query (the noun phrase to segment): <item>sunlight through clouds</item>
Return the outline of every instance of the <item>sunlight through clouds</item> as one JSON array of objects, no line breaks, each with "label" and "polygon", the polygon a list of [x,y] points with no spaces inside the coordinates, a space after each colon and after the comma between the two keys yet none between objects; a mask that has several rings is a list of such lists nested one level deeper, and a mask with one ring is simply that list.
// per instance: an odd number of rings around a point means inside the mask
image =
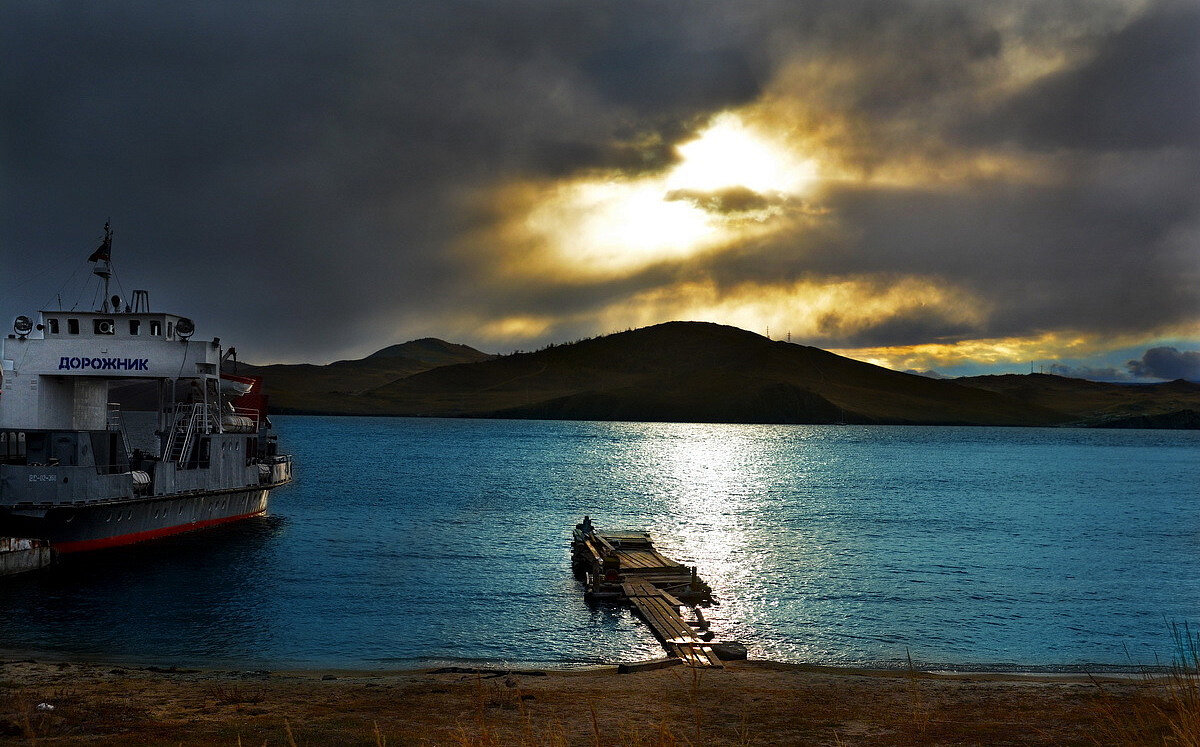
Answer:
[{"label": "sunlight through clouds", "polygon": [[709,192],[735,187],[743,187],[759,194],[781,193],[785,195],[802,195],[809,190],[818,177],[818,166],[815,160],[793,152],[787,144],[748,124],[737,113],[726,112],[716,115],[696,139],[680,144],[675,148],[682,160],[666,175],[665,186],[671,190],[690,190]]},{"label": "sunlight through clouds", "polygon": [[743,121],[735,112],[725,112],[714,116],[696,137],[675,147],[680,161],[662,173],[631,177],[615,173],[592,174],[545,189],[506,233],[523,244],[543,247],[546,261],[564,274],[610,275],[630,272],[659,262],[682,259],[709,250],[775,232],[790,224],[787,213],[807,209],[798,199],[811,190],[818,177],[817,163]]},{"label": "sunlight through clouds", "polygon": [[603,182],[582,181],[559,188],[548,201],[534,208],[525,220],[525,225],[533,235],[549,242],[555,255],[573,265],[595,270],[625,270],[662,260],[684,257],[698,250],[720,244],[724,237],[719,223],[704,211],[687,202],[666,200],[660,180],[612,180]]}]

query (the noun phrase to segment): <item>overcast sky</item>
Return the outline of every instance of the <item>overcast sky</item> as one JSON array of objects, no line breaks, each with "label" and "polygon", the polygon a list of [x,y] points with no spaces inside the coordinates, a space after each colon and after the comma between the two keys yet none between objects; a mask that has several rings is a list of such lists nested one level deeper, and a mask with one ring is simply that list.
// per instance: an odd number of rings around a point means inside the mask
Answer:
[{"label": "overcast sky", "polygon": [[721,2],[346,2],[67,2],[8,0],[0,6],[0,307],[7,316],[51,306],[91,305],[86,261],[110,216],[115,234],[113,257],[122,289],[149,288],[156,307],[194,316],[201,336],[220,335],[252,362],[329,360],[361,356],[396,342],[430,335],[502,353],[680,318],[726,323],[900,368],[955,372],[1044,369],[1104,377],[1200,376],[1200,2],[761,1]]}]

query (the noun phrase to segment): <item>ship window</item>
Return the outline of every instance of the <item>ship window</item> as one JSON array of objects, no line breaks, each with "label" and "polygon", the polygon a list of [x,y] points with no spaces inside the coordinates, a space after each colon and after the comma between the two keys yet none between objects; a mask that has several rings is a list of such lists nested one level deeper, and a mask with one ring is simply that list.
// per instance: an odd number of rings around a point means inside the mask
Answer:
[{"label": "ship window", "polygon": [[26,454],[25,433],[18,431],[0,431],[0,461],[15,463],[19,463],[23,462]]},{"label": "ship window", "polygon": [[167,322],[166,329],[167,329],[166,336],[169,340],[173,335],[173,322]]},{"label": "ship window", "polygon": [[135,336],[139,335],[140,327],[140,320],[129,320],[129,334]]},{"label": "ship window", "polygon": [[149,334],[153,336],[160,336],[162,332],[161,321],[151,321],[149,325]]},{"label": "ship window", "polygon": [[49,328],[50,334],[59,334],[59,320],[55,318],[48,319]]},{"label": "ship window", "polygon": [[111,319],[93,319],[93,328],[94,334],[101,335],[112,335],[115,331],[115,322]]},{"label": "ship window", "polygon": [[67,328],[69,334],[79,334],[79,320],[74,318],[69,318],[67,321]]}]

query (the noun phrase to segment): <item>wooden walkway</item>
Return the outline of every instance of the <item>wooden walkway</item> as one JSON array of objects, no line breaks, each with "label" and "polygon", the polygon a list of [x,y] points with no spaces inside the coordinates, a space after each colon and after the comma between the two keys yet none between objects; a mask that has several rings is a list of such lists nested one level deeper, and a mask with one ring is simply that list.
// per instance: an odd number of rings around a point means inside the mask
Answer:
[{"label": "wooden walkway", "polygon": [[670,656],[682,659],[688,666],[721,668],[722,664],[711,647],[698,637],[694,629],[680,615],[678,609],[682,604],[679,600],[644,579],[634,579],[621,584],[626,596],[632,603],[640,616],[647,622]]},{"label": "wooden walkway", "polygon": [[649,535],[643,532],[597,533],[586,520],[584,524],[577,525],[573,538],[572,549],[573,566],[577,574],[584,577],[590,598],[629,602],[647,623],[670,657],[680,659],[691,667],[722,667],[720,659],[691,624],[680,615],[679,608],[711,602],[711,590],[697,575],[696,570],[664,556],[655,549]]}]

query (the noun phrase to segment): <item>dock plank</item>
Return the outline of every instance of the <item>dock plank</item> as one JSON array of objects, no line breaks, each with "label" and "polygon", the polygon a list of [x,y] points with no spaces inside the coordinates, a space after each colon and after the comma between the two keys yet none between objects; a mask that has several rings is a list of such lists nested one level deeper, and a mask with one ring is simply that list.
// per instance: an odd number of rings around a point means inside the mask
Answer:
[{"label": "dock plank", "polygon": [[[574,548],[576,569],[583,565],[592,581],[590,593],[601,598],[622,598],[633,606],[636,614],[645,621],[668,655],[694,667],[722,667],[720,659],[679,611],[686,606],[676,594],[693,599],[706,599],[710,593],[706,584],[697,581],[694,569],[664,556],[655,549],[649,535],[643,532],[610,532],[602,534],[583,530],[581,525],[576,530]],[[612,577],[616,560],[617,578]]]}]

